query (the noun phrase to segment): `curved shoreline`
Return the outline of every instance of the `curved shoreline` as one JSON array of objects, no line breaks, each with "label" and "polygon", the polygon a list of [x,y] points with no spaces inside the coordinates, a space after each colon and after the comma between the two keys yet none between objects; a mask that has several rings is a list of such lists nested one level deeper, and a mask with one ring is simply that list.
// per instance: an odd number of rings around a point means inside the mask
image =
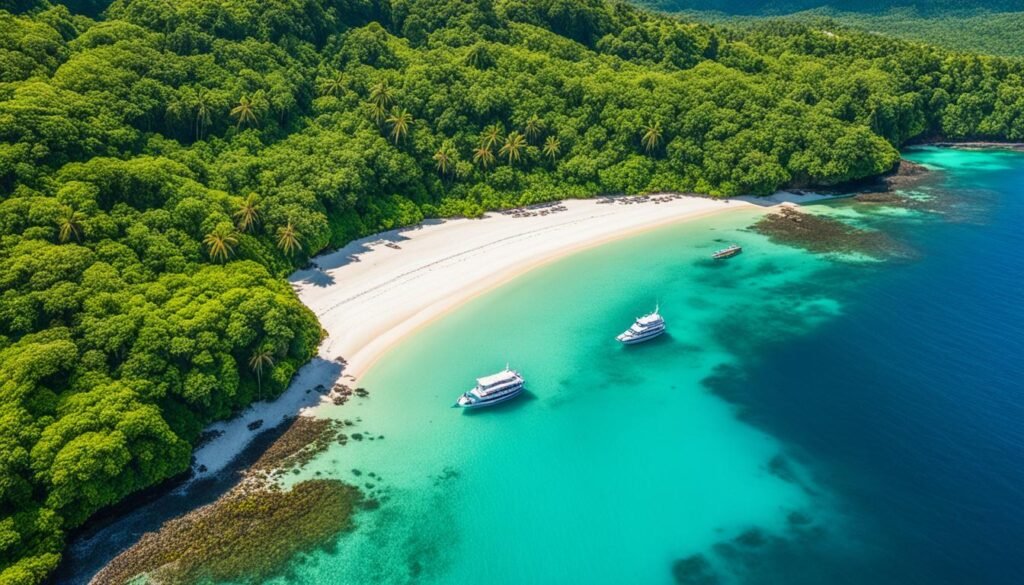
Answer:
[{"label": "curved shoreline", "polygon": [[[409,335],[468,302],[536,268],[581,251],[656,228],[728,211],[758,208],[747,201],[680,196],[655,208],[651,201],[625,206],[618,204],[601,205],[592,200],[574,200],[557,203],[568,209],[545,217],[514,218],[504,214],[492,214],[480,220],[459,219],[375,235],[315,260],[319,264],[338,267],[295,272],[290,278],[301,301],[314,311],[328,335],[320,350],[319,358],[331,361],[344,360],[342,378],[353,383],[366,373],[382,355]],[[327,274],[335,283],[324,287],[314,284],[320,274]],[[382,239],[397,242],[401,249],[395,251],[380,243]],[[449,246],[454,241],[467,245]]]},{"label": "curved shoreline", "polygon": [[326,334],[316,356],[299,370],[286,391],[274,401],[255,403],[231,420],[216,423],[206,430],[220,435],[194,451],[193,479],[202,479],[219,472],[258,434],[251,427],[256,424],[272,426],[289,415],[315,416],[316,408],[327,401],[323,395],[335,384],[353,385],[384,353],[407,336],[467,302],[535,268],[574,253],[660,227],[731,210],[767,210],[782,204],[807,203],[835,197],[811,193],[797,194],[784,191],[769,197],[745,197],[722,199],[680,194],[656,194],[651,196],[569,200],[535,206],[516,217],[513,211],[487,214],[483,219],[430,220],[415,226],[375,234],[313,259],[313,268],[296,271],[288,278],[301,301],[314,312]]}]

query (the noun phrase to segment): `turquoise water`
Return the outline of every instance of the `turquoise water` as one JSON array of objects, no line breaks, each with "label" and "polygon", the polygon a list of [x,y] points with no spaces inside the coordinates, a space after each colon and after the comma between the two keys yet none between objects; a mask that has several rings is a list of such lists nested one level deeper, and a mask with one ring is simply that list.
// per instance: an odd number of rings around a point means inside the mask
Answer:
[{"label": "turquoise water", "polygon": [[[773,324],[769,335],[784,340],[841,311],[837,300],[816,293],[793,294],[793,290],[829,264],[825,259],[774,244],[746,230],[758,212],[744,211],[675,226],[593,249],[537,270],[469,304],[411,337],[377,364],[362,381],[372,398],[336,409],[337,417],[361,419],[358,431],[385,439],[350,443],[324,455],[306,470],[364,485],[371,482],[386,498],[381,509],[360,518],[360,529],[343,539],[336,552],[315,555],[295,568],[302,582],[565,583],[671,582],[671,562],[752,528],[785,535],[793,511],[825,523],[808,477],[796,481],[785,472],[803,473],[795,462],[778,470],[785,446],[737,418],[735,408],[706,390],[701,382],[719,369],[743,360],[724,348],[714,326],[723,319],[749,319]],[[528,379],[529,396],[505,407],[466,414],[449,406],[476,376],[501,369],[508,361]],[[671,334],[643,346],[621,347],[613,337],[659,301]],[[725,241],[736,241],[749,250],[734,261],[716,264],[707,257]]]},{"label": "turquoise water", "polygon": [[[993,234],[1020,241],[1019,231],[1001,223],[1021,220],[1021,204],[1011,198],[1024,175],[1024,156],[930,150],[913,153],[913,158],[946,170],[945,182],[915,193],[927,206],[912,211],[844,202],[815,206],[814,210],[891,234],[913,252],[885,262],[822,256],[774,244],[747,230],[759,212],[741,211],[680,224],[595,248],[537,269],[455,311],[411,336],[378,362],[362,381],[371,396],[329,410],[329,415],[352,420],[364,438],[325,452],[296,477],[336,477],[362,486],[382,503],[380,509],[359,513],[356,529],[328,550],[312,552],[294,563],[278,583],[879,583],[1000,582],[1021,567],[1008,556],[988,554],[1022,532],[1020,431],[971,438],[972,450],[951,449],[949,433],[969,433],[935,412],[962,413],[981,383],[1001,396],[994,406],[977,408],[968,429],[1001,423],[1007,411],[1021,413],[1020,356],[1021,311],[1000,312],[1020,297],[1021,259],[1002,259],[997,279],[980,276],[977,259],[959,251],[983,249]],[[530,395],[504,406],[470,414],[449,407],[476,377],[501,369],[508,362],[526,376]],[[963,338],[958,331],[937,333],[933,322],[951,309],[941,296],[977,280],[981,304],[949,326],[976,329],[1001,341],[943,347],[937,338]],[[643,346],[620,347],[613,337],[659,302],[671,334]],[[969,460],[973,478],[989,469],[974,469],[995,451],[996,487],[988,492],[954,471]],[[958,508],[980,491],[995,499],[995,510],[976,523],[977,508]],[[708,254],[728,241],[744,245],[745,253],[728,262],[710,262]],[[905,305],[927,299],[927,312]],[[951,472],[960,482],[942,481]]]}]

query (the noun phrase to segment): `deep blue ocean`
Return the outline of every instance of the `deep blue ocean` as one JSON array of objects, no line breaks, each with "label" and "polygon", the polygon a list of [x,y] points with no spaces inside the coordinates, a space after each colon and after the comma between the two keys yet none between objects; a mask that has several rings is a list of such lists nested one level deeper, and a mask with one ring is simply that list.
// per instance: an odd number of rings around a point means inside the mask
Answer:
[{"label": "deep blue ocean", "polygon": [[808,557],[809,548],[750,573],[758,583],[1024,584],[1024,253],[1024,154],[923,150],[908,152],[908,159],[945,166],[944,180],[931,188],[947,205],[945,217],[918,222],[880,221],[886,230],[917,251],[912,261],[853,271],[843,266],[822,274],[821,286],[832,288],[843,298],[844,313],[806,334],[775,344],[761,344],[745,363],[742,376],[721,380],[718,390],[743,405],[756,424],[787,443],[805,451],[821,482],[841,494],[847,514],[861,523],[860,539],[877,553],[860,563]]}]

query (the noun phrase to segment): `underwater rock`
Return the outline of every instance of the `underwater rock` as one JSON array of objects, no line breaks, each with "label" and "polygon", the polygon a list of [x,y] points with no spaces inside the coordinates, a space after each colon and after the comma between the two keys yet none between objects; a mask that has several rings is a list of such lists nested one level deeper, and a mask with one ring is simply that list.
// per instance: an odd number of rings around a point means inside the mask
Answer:
[{"label": "underwater rock", "polygon": [[792,511],[787,516],[787,522],[790,527],[795,529],[796,528],[805,526],[811,523],[811,518],[802,512],[796,511]]},{"label": "underwater rock", "polygon": [[303,465],[343,437],[341,430],[344,426],[341,421],[302,416],[296,418],[282,436],[269,447],[250,469],[249,472],[289,469]]},{"label": "underwater rock", "polygon": [[857,194],[854,198],[857,202],[867,203],[893,205],[904,207],[910,206],[911,200],[910,198],[900,194],[891,192],[869,192]]},{"label": "underwater rock", "polygon": [[833,218],[804,212],[790,206],[783,206],[779,211],[765,215],[751,227],[756,232],[766,236],[774,242],[802,248],[815,253],[858,253],[877,258],[884,258],[905,251],[901,245],[882,232],[860,229]]},{"label": "underwater rock", "polygon": [[672,566],[672,573],[676,583],[680,585],[717,585],[719,580],[710,563],[703,555],[697,554],[675,561]]},{"label": "underwater rock", "polygon": [[791,467],[787,459],[782,454],[776,454],[768,463],[768,468],[769,472],[784,481],[790,483],[799,483],[799,479]]},{"label": "underwater rock", "polygon": [[97,574],[91,582],[95,585],[121,585],[144,573],[152,583],[181,584],[224,581],[260,583],[277,574],[294,555],[331,544],[339,533],[352,527],[352,516],[357,506],[363,507],[359,490],[336,480],[310,480],[297,483],[289,491],[249,482],[236,487],[218,501],[164,524],[159,531],[145,534],[139,542],[117,557]]},{"label": "underwater rock", "polygon": [[762,546],[766,543],[766,538],[763,532],[757,528],[751,528],[738,535],[734,540],[735,542],[746,547],[755,548]]}]

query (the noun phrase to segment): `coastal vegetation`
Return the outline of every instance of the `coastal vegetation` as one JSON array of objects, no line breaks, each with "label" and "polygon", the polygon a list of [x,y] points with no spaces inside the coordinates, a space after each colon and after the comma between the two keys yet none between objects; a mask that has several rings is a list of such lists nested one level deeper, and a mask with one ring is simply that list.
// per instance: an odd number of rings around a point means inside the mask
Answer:
[{"label": "coastal vegetation", "polygon": [[847,30],[835,32],[796,23],[772,23],[741,30],[671,19],[605,0],[216,0],[17,1],[0,10],[0,584],[38,584],[57,566],[66,533],[129,494],[187,472],[191,450],[205,425],[282,391],[320,341],[320,327],[282,277],[317,253],[377,231],[410,225],[427,217],[478,216],[489,210],[569,197],[661,191],[767,194],[782,186],[835,185],[885,172],[899,162],[898,146],[920,137],[1024,139],[1024,65],[1017,61],[966,55]]}]

